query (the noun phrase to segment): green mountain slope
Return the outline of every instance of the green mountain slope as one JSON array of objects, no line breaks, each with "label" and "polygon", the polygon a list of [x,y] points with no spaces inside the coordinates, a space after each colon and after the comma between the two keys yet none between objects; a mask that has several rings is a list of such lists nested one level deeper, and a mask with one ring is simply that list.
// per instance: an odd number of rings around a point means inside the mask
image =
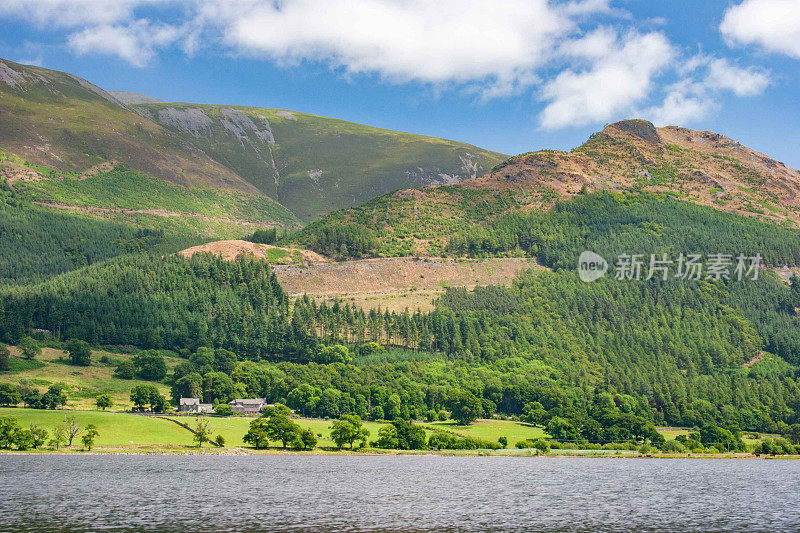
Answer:
[{"label": "green mountain slope", "polygon": [[[565,438],[605,442],[630,439],[641,425],[631,414],[657,425],[705,426],[711,424],[775,433],[798,421],[798,367],[800,343],[797,290],[769,272],[754,280],[617,280],[610,276],[590,284],[579,280],[573,263],[556,264],[582,246],[603,252],[661,250],[671,253],[701,244],[721,253],[762,248],[770,259],[797,264],[800,257],[800,232],[787,228],[773,237],[764,231],[768,223],[647,194],[619,198],[606,192],[566,201],[542,227],[538,255],[555,260],[556,272],[524,272],[510,288],[449,289],[431,313],[368,313],[339,302],[327,307],[300,297],[290,309],[284,293],[264,263],[243,259],[232,263],[200,255],[194,257],[133,255],[108,260],[28,286],[0,288],[0,338],[13,343],[32,330],[49,330],[54,336],[83,338],[97,344],[130,344],[145,348],[195,350],[206,345],[233,350],[240,358],[254,360],[226,372],[243,387],[272,401],[295,401],[294,408],[309,409],[329,402],[337,411],[314,412],[323,417],[355,412],[368,416],[345,393],[384,407],[374,418],[394,417],[406,411],[411,419],[447,406],[454,393],[468,390],[480,400],[481,412],[523,415],[535,423],[549,426],[551,418],[563,418],[573,428]],[[349,353],[374,350],[382,345],[373,361],[350,365]],[[623,413],[612,413],[616,402]],[[209,379],[227,379],[212,373]]]},{"label": "green mountain slope", "polygon": [[78,175],[112,162],[146,175],[187,187],[205,187],[265,195],[281,203],[303,220],[310,220],[332,210],[357,205],[373,197],[398,189],[436,183],[449,183],[480,176],[507,156],[461,143],[374,128],[338,120],[282,110],[160,102],[147,96],[122,91],[108,92],[74,75],[0,60],[0,150],[31,164]]},{"label": "green mountain slope", "polygon": [[253,192],[257,190],[230,170],[210,158],[195,147],[170,134],[160,126],[139,115],[108,93],[87,81],[73,75],[36,67],[18,64],[0,59],[0,149],[8,154],[15,154],[29,162],[67,172],[82,173],[98,164],[116,161],[141,172],[184,186],[202,185]]},{"label": "green mountain slope", "polygon": [[[263,195],[239,195],[214,189],[196,187],[187,189],[119,167],[109,172],[81,180],[66,178],[14,184],[14,189],[0,179],[0,285],[29,283],[83,267],[101,260],[143,251],[167,254],[192,246],[219,239],[241,238],[262,227],[264,222],[252,222],[247,219],[261,220],[277,206],[280,217],[287,216],[296,222],[292,215],[278,204]],[[197,213],[151,209],[155,198],[160,206],[175,209],[197,208]],[[228,218],[232,213],[242,218]]]},{"label": "green mountain slope", "polygon": [[177,103],[144,103],[135,105],[136,109],[196,146],[270,196],[275,198],[302,219],[309,220],[334,209],[353,206],[396,189],[455,182],[481,175],[507,156],[458,142],[380,129],[335,119],[285,110]]},{"label": "green mountain slope", "polygon": [[[674,127],[656,128],[645,120],[627,120],[612,124],[570,152],[544,150],[518,155],[504,162],[485,175],[455,184],[402,190],[373,199],[360,206],[332,213],[308,226],[300,236],[300,240],[329,255],[346,255],[326,243],[332,228],[346,226],[374,244],[367,248],[347,246],[350,255],[394,255],[456,253],[480,254],[521,253],[515,237],[509,240],[499,229],[500,219],[510,213],[545,213],[564,200],[594,192],[656,194],[734,214],[757,218],[787,227],[800,227],[800,172],[719,134]],[[476,247],[468,242],[484,239],[489,234],[495,242]],[[460,243],[450,246],[456,233],[464,236]],[[506,228],[508,232],[516,234],[516,229]]]}]

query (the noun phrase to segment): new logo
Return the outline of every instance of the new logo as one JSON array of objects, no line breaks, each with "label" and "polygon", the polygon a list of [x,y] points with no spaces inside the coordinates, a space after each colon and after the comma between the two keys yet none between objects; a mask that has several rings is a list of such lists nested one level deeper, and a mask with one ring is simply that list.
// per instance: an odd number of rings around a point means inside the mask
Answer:
[{"label": "new logo", "polygon": [[580,254],[578,261],[578,268],[579,278],[585,282],[592,282],[604,276],[608,269],[608,263],[603,257],[591,251],[585,251]]}]

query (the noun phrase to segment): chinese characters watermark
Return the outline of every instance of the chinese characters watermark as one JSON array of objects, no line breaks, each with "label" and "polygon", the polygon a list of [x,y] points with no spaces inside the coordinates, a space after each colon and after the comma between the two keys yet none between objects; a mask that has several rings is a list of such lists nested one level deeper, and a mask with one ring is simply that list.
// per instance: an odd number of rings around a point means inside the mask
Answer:
[{"label": "chinese characters watermark", "polygon": [[[664,280],[672,279],[691,280],[757,280],[762,266],[762,257],[759,253],[754,256],[716,253],[706,255],[681,253],[675,258],[666,253],[659,254],[620,254],[615,261],[613,277],[618,280],[649,280],[654,278]],[[604,276],[609,269],[609,264],[601,255],[585,250],[580,256],[578,262],[579,279],[586,282],[594,281]]]}]

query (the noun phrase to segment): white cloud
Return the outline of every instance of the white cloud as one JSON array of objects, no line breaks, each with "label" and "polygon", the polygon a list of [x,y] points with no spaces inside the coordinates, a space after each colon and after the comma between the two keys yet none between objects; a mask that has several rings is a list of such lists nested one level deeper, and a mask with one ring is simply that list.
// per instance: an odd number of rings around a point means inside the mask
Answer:
[{"label": "white cloud", "polygon": [[126,25],[104,25],[88,28],[69,37],[68,44],[77,54],[97,53],[117,56],[135,66],[140,67],[146,65],[155,54],[155,49],[170,44],[179,38],[180,30],[174,26],[159,24],[153,24],[145,20],[138,20]]},{"label": "white cloud", "polygon": [[742,68],[734,65],[724,59],[715,59],[710,61],[708,75],[706,82],[710,88],[726,89],[730,90],[738,96],[753,96],[762,93],[770,83],[769,75],[765,72],[754,68]]},{"label": "white cloud", "polygon": [[99,24],[111,24],[130,19],[136,7],[168,0],[0,0],[0,14],[7,16],[12,16],[33,22],[41,26],[56,27],[78,27]]},{"label": "white cloud", "polygon": [[800,5],[797,0],[746,0],[740,4],[733,6],[726,10],[724,17],[719,29],[726,38],[732,43],[758,45],[769,51],[781,53],[800,59]]},{"label": "white cloud", "polygon": [[728,91],[740,97],[754,96],[762,93],[770,83],[769,73],[752,67],[743,68],[731,63],[725,59],[698,54],[686,60],[678,72],[684,77],[666,88],[666,96],[661,104],[644,110],[640,113],[659,125],[669,125],[682,124],[706,118],[711,112],[719,108],[718,97],[724,91]]},{"label": "white cloud", "polygon": [[714,99],[709,96],[702,85],[688,80],[683,80],[668,87],[666,95],[661,105],[651,107],[641,112],[642,116],[646,117],[657,125],[681,125],[708,117],[711,111],[718,107]]},{"label": "white cloud", "polygon": [[226,43],[245,54],[269,58],[288,64],[306,60],[326,62],[349,73],[376,73],[392,81],[419,81],[432,84],[484,81],[500,94],[536,78],[531,73],[548,59],[553,46],[577,28],[574,16],[609,8],[606,1],[573,2],[557,7],[544,0],[439,0],[435,2],[423,0],[294,0],[281,3],[257,2],[252,9],[230,9],[230,5],[206,7],[222,25]]},{"label": "white cloud", "polygon": [[39,67],[43,66],[43,61],[44,61],[42,56],[38,56],[33,58],[24,58],[13,60],[17,63],[33,66],[37,66]]},{"label": "white cloud", "polygon": [[[42,28],[62,30],[66,44],[75,54],[101,54],[117,57],[137,67],[145,66],[165,48],[176,47],[191,55],[210,47],[228,53],[264,59],[288,68],[306,62],[319,62],[344,75],[373,74],[390,83],[418,82],[437,94],[454,88],[485,100],[533,92],[545,103],[538,119],[543,128],[552,129],[606,121],[644,113],[661,121],[682,122],[704,117],[718,107],[718,96],[725,92],[747,97],[762,93],[770,80],[768,72],[705,55],[687,56],[660,31],[640,29],[660,25],[660,20],[635,21],[630,13],[616,8],[610,0],[38,0],[0,0],[0,19],[21,19]],[[800,38],[770,36],[776,26],[797,37],[795,10],[784,9],[799,0],[747,0],[727,11],[721,29],[732,42],[758,42],[769,48],[792,50]]]},{"label": "white cloud", "polygon": [[138,67],[143,66],[153,58],[157,48],[171,43],[178,39],[180,31],[177,26],[135,18],[135,10],[142,7],[172,4],[178,0],[0,0],[0,18],[16,18],[28,21],[40,27],[53,28],[66,28],[72,31],[66,37],[67,45],[77,54],[97,53],[117,56]]},{"label": "white cloud", "polygon": [[[650,92],[655,75],[670,63],[676,52],[662,33],[635,34],[631,33],[612,43],[596,34],[587,35],[584,39],[603,43],[603,53],[592,57],[593,61],[588,68],[578,71],[570,69],[563,71],[545,85],[542,92],[542,99],[549,102],[540,115],[540,125],[547,129],[586,124],[607,120],[620,112],[633,109],[635,105],[647,97]],[[582,55],[586,47],[577,42],[567,48]]]},{"label": "white cloud", "polygon": [[598,59],[610,53],[616,45],[618,40],[618,35],[613,29],[603,26],[587,34],[581,38],[567,41],[562,44],[559,50],[560,54],[569,57],[588,59]]}]

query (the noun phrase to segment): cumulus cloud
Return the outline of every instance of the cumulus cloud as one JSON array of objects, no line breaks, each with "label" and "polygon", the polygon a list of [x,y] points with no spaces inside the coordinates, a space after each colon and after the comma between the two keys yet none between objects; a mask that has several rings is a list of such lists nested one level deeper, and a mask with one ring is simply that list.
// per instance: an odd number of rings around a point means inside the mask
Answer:
[{"label": "cumulus cloud", "polygon": [[763,92],[770,82],[769,75],[764,71],[750,67],[751,68],[742,68],[732,64],[728,60],[722,59],[712,59],[708,66],[709,71],[706,82],[709,87],[719,89],[726,89],[733,92],[738,96],[754,96]]},{"label": "cumulus cloud", "polygon": [[640,112],[658,125],[681,124],[706,118],[712,112],[719,108],[718,98],[720,94],[727,91],[741,97],[759,95],[767,88],[771,80],[768,72],[751,67],[744,68],[734,64],[726,59],[698,54],[688,59],[678,70],[682,79],[666,87],[666,96],[661,104]]},{"label": "cumulus cloud", "polygon": [[644,110],[640,114],[660,126],[665,125],[681,125],[706,118],[718,105],[702,84],[686,79],[670,85],[666,89],[666,95],[662,103]]},{"label": "cumulus cloud", "polygon": [[548,130],[571,125],[581,125],[606,120],[625,109],[629,110],[650,93],[654,75],[670,63],[676,51],[662,33],[629,34],[620,39],[609,39],[608,33],[594,33],[583,38],[593,43],[600,43],[602,53],[589,53],[593,48],[580,41],[572,43],[566,48],[568,53],[591,58],[591,66],[581,70],[567,69],[543,86],[542,97],[548,103],[540,115],[540,125]]},{"label": "cumulus cloud", "polygon": [[732,44],[757,45],[768,51],[782,53],[795,58],[800,58],[800,6],[796,0],[747,0],[726,10],[723,20],[719,28],[722,33]]},{"label": "cumulus cloud", "polygon": [[153,24],[146,20],[138,20],[126,25],[103,25],[92,27],[71,35],[68,39],[69,46],[78,54],[97,53],[117,56],[135,66],[141,67],[147,64],[155,54],[156,48],[171,44],[180,37],[180,30],[173,26],[161,24]]},{"label": "cumulus cloud", "polygon": [[116,56],[138,67],[144,66],[154,57],[157,48],[170,44],[179,38],[181,27],[135,17],[135,11],[143,7],[173,4],[174,0],[0,0],[0,17],[8,18],[12,17],[28,21],[40,27],[53,28],[65,28],[71,31],[66,37],[67,45],[78,54],[96,53]]},{"label": "cumulus cloud", "polygon": [[492,0],[440,0],[436,2],[424,0],[294,0],[281,3],[260,2],[250,10],[231,10],[229,4],[216,8],[215,20],[222,21],[226,44],[245,54],[270,58],[290,64],[303,60],[323,61],[351,73],[376,73],[389,80],[405,82],[411,80],[436,84],[487,81],[497,93],[534,79],[532,72],[546,61],[555,44],[576,28],[575,16],[609,8],[606,1],[571,2],[564,5],[553,5],[545,0]]},{"label": "cumulus cloud", "polygon": [[[742,67],[721,58],[699,55],[689,57],[658,30],[659,20],[635,21],[631,14],[612,5],[612,0],[89,0],[0,0],[0,19],[15,18],[65,33],[64,44],[76,54],[101,54],[117,57],[137,67],[145,66],[167,47],[179,48],[189,55],[212,47],[234,55],[260,58],[288,68],[306,62],[321,63],[344,75],[376,75],[388,83],[419,83],[432,87],[436,93],[453,89],[477,95],[484,100],[518,94],[534,95],[544,103],[538,120],[542,128],[551,129],[601,122],[642,113],[667,122],[682,122],[703,117],[718,107],[717,99],[724,92],[743,97],[760,94],[769,83],[769,73],[750,67]],[[721,29],[732,42],[757,42],[768,48],[791,50],[800,40],[792,36],[766,40],[776,25],[789,35],[797,18],[784,0],[747,0],[727,11]]]}]

